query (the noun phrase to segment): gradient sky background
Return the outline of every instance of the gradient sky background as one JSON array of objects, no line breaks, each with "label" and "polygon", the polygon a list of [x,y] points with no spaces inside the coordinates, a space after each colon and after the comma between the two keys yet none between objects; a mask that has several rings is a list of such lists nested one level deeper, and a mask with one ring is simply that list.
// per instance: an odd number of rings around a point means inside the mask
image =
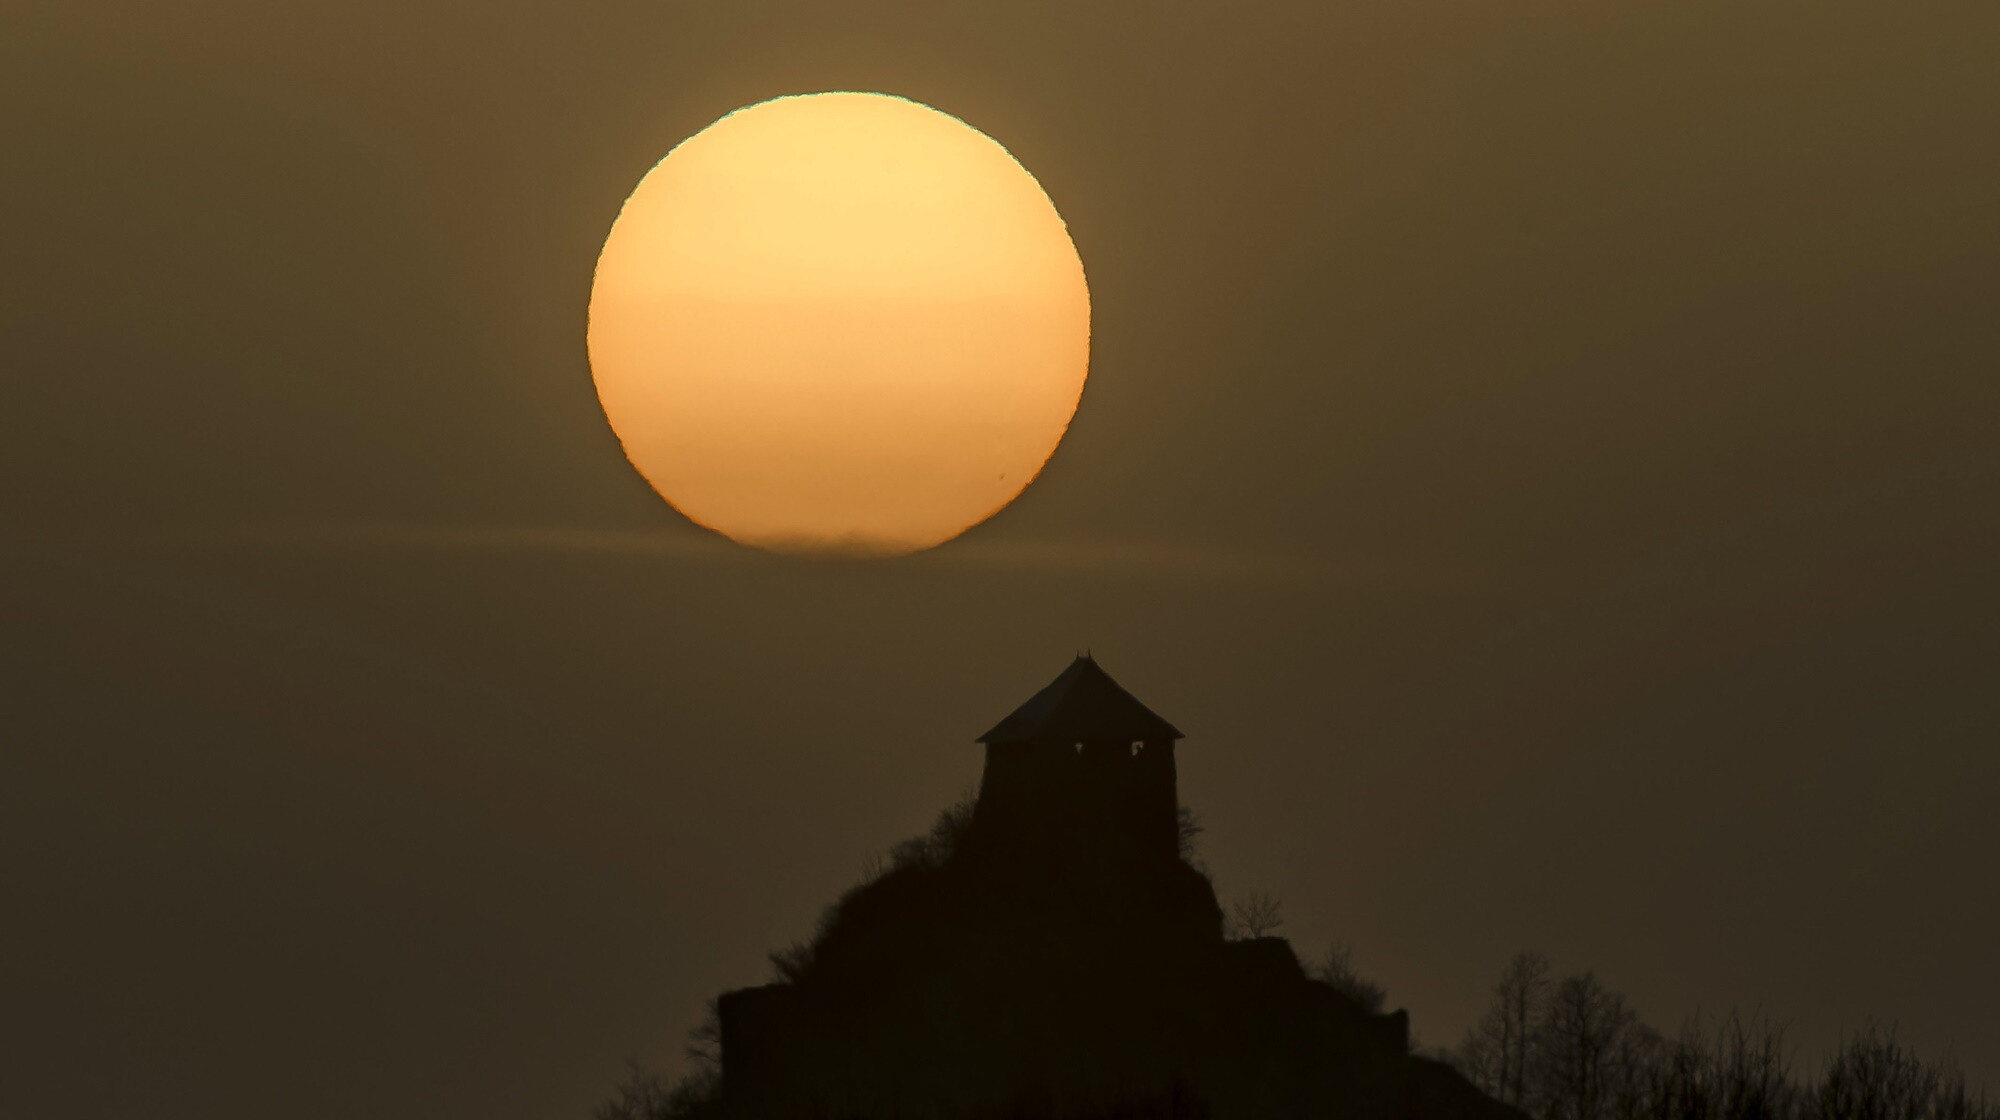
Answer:
[{"label": "gradient sky background", "polygon": [[[1508,954],[1531,947],[1606,979],[1657,1024],[1736,1005],[1787,1018],[1808,1052],[1872,1013],[2000,1087],[2000,701],[2000,205],[2000,5],[1792,0],[1002,3],[104,2],[10,4],[0,41],[0,801],[0,1112],[11,1118],[579,1118],[635,1053],[669,1058],[710,995],[753,982],[865,863],[977,781],[976,736],[1085,648],[1189,736],[1180,773],[1223,897],[1275,891],[1304,954],[1343,938],[1431,1044],[1458,1038]],[[885,89],[941,107],[1000,139],[1037,175],[1067,219],[1093,284],[1094,372],[1067,442],[1019,503],[952,546],[904,561],[831,563],[758,556],[713,541],[677,518],[626,466],[594,400],[582,339],[593,258],[626,192],[672,144],[738,104],[818,88]]]}]

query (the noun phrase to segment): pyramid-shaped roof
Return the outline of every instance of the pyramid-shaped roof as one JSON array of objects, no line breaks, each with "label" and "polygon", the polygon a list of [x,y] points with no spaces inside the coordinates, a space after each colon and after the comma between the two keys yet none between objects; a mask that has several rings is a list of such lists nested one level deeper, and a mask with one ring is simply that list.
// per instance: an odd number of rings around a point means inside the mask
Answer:
[{"label": "pyramid-shaped roof", "polygon": [[1059,676],[976,741],[992,746],[1035,741],[1079,742],[1090,741],[1154,742],[1177,740],[1185,737],[1171,724],[1147,708],[1110,677],[1087,653],[1078,657]]}]

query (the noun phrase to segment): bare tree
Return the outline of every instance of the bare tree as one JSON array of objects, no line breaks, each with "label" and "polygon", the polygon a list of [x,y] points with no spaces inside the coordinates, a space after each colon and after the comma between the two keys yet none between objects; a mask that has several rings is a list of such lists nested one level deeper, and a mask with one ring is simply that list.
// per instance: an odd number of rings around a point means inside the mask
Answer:
[{"label": "bare tree", "polygon": [[1648,1090],[1649,1114],[1656,1120],[1719,1120],[1712,1046],[1703,1020],[1698,1016],[1687,1021],[1676,1039],[1664,1045],[1650,1071]]},{"label": "bare tree", "polygon": [[1791,1114],[1792,1095],[1788,1054],[1784,1041],[1784,1027],[1757,1016],[1746,1020],[1733,1010],[1717,1029],[1712,1066],[1719,1120],[1781,1120]]},{"label": "bare tree", "polygon": [[1990,1120],[2000,1113],[1981,1096],[1969,1096],[1961,1069],[1951,1056],[1927,1064],[1898,1042],[1893,1028],[1884,1029],[1871,1022],[1845,1041],[1828,1061],[1820,1081],[1808,1095],[1805,1120]]},{"label": "bare tree", "polygon": [[1607,1120],[1637,1108],[1636,1085],[1647,1069],[1658,1043],[1655,1037],[1618,994],[1608,989],[1589,972],[1563,979],[1551,989],[1540,1021],[1534,1032],[1528,1075],[1530,1100],[1544,1120]]},{"label": "bare tree", "polygon": [[684,1054],[697,1070],[720,1070],[722,1058],[721,1033],[718,1002],[712,998],[706,1003],[704,1019],[689,1031],[688,1038],[684,1048]]},{"label": "bare tree", "polygon": [[1542,1120],[2000,1120],[2000,1107],[1968,1091],[1962,1070],[1949,1055],[1927,1063],[1897,1041],[1894,1031],[1871,1024],[1844,1040],[1815,1081],[1795,1080],[1782,1023],[1733,1011],[1718,1021],[1696,1015],[1669,1041],[1641,1021],[1624,999],[1588,973],[1551,983],[1546,958],[1524,952],[1510,962],[1495,990],[1492,1004],[1449,1058],[1483,1091]]},{"label": "bare tree", "polygon": [[675,1083],[666,1100],[664,1111],[653,1120],[690,1120],[698,1114],[708,1111],[719,1095],[721,1080],[720,1067],[694,1069]]},{"label": "bare tree", "polygon": [[689,1031],[684,1053],[690,1069],[676,1081],[648,1067],[636,1057],[628,1059],[627,1079],[613,1090],[613,1095],[592,1111],[593,1120],[689,1120],[717,1099],[721,1080],[721,1034],[717,1002],[712,999],[707,1003],[703,1020]]},{"label": "bare tree", "polygon": [[611,1097],[592,1110],[593,1120],[661,1120],[668,1115],[668,1104],[672,1091],[666,1076],[648,1068],[635,1056],[628,1059],[628,1072],[626,1080],[615,1088]]},{"label": "bare tree", "polygon": [[1612,1033],[1607,1051],[1604,1112],[1616,1120],[1645,1120],[1650,1112],[1652,1072],[1659,1062],[1666,1045],[1658,1032],[1641,1021],[1636,1014],[1627,1010],[1622,1021]]},{"label": "bare tree", "polygon": [[1528,1108],[1529,1069],[1533,1046],[1532,1034],[1542,1017],[1549,986],[1549,961],[1538,953],[1521,952],[1509,961],[1494,989],[1490,1008],[1473,1026],[1455,1056],[1456,1062],[1469,1079],[1490,1095],[1519,1108]]},{"label": "bare tree", "polygon": [[1277,897],[1266,892],[1253,891],[1232,905],[1228,928],[1229,935],[1237,939],[1255,939],[1270,935],[1283,925],[1282,904]]},{"label": "bare tree", "polygon": [[1989,1101],[1983,1090],[1975,1097],[1968,1092],[1963,1073],[1954,1061],[1948,1058],[1941,1063],[1945,1066],[1938,1097],[1933,1107],[1933,1120],[2000,1120],[2000,1105]]},{"label": "bare tree", "polygon": [[1379,985],[1361,976],[1351,963],[1352,947],[1344,942],[1331,944],[1321,961],[1307,969],[1310,974],[1315,979],[1332,987],[1374,1013],[1380,1014],[1386,1002],[1386,991]]}]

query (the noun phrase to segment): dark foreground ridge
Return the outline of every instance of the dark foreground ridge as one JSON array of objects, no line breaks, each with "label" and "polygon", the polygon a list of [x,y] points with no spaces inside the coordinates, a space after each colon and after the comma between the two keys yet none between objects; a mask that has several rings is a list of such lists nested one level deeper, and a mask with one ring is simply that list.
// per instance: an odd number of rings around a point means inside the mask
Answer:
[{"label": "dark foreground ridge", "polygon": [[721,1079],[712,1096],[686,1111],[719,1120],[734,1118],[1188,1118],[1339,1117],[1345,1120],[1523,1120],[1523,1114],[1486,1096],[1445,1064],[1409,1054],[1407,1013],[1379,1014],[1354,997],[1307,976],[1287,942],[1276,937],[1225,939],[1223,915],[1207,876],[1188,861],[1173,762],[1178,730],[1137,702],[1086,656],[986,735],[987,761],[977,804],[947,813],[931,836],[899,847],[888,870],[851,891],[829,910],[814,941],[778,956],[779,982],[725,994],[718,1002]]}]

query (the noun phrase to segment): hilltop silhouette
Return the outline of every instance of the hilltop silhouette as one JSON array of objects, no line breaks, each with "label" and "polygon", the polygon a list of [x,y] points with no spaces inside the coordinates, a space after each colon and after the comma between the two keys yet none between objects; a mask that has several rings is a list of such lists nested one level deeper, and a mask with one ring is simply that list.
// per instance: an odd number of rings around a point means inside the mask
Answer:
[{"label": "hilltop silhouette", "polygon": [[1268,936],[1225,937],[1225,918],[1208,877],[1190,860],[1191,821],[1178,802],[1174,752],[1181,733],[1126,692],[1086,655],[985,735],[986,763],[977,801],[947,810],[930,834],[899,846],[884,867],[829,908],[814,938],[774,955],[775,982],[721,995],[713,1031],[720,1077],[661,1105],[664,1113],[717,1118],[1004,1117],[1202,1118],[1337,1116],[1351,1120],[1523,1120],[1524,1114],[1483,1094],[1451,1067],[1410,1053],[1407,1015],[1379,1013],[1367,991],[1310,978],[1286,940]]}]

